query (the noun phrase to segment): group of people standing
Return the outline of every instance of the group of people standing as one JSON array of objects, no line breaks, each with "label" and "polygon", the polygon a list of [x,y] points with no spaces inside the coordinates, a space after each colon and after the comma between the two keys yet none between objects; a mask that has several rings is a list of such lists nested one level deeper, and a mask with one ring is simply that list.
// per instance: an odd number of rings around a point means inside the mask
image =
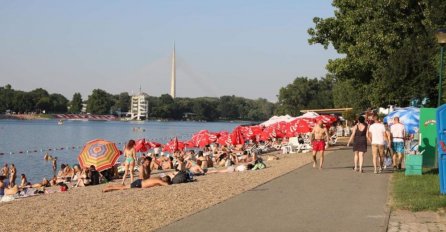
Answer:
[{"label": "group of people standing", "polygon": [[15,185],[16,180],[17,176],[17,170],[14,164],[11,164],[9,167],[7,163],[6,162],[1,170],[0,175],[0,176],[4,176],[4,178],[8,180],[8,183],[9,187],[14,187]]},{"label": "group of people standing", "polygon": [[373,122],[370,126],[366,122],[365,117],[361,116],[359,117],[358,122],[352,129],[352,133],[347,144],[348,147],[353,141],[354,163],[354,170],[361,173],[363,172],[363,165],[364,155],[367,151],[367,144],[370,143],[372,148],[372,155],[374,170],[375,174],[381,173],[384,168],[384,160],[386,151],[390,151],[392,154],[392,159],[393,169],[401,170],[401,166],[403,158],[405,145],[404,140],[406,134],[404,125],[399,122],[399,117],[393,117],[393,124],[389,127],[381,122],[375,114],[373,117]]}]

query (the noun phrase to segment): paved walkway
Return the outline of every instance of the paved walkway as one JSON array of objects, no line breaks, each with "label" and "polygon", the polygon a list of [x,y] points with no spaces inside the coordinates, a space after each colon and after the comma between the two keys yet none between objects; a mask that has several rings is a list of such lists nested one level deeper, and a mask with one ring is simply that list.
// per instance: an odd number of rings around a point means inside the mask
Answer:
[{"label": "paved walkway", "polygon": [[413,212],[405,210],[395,210],[397,211],[392,211],[391,216],[389,221],[388,232],[442,232],[442,231],[446,232],[446,218],[444,210],[441,212],[424,211],[418,212]]},{"label": "paved walkway", "polygon": [[363,232],[374,231],[385,231],[387,226],[388,210],[386,206],[389,180],[390,175],[386,173],[382,174],[374,174],[371,165],[370,151],[366,156],[366,163],[365,173],[357,173],[352,170],[352,151],[348,150],[339,150],[327,156],[325,169],[321,171],[313,168],[310,164],[300,168],[249,191],[239,195],[224,202],[162,228],[160,231],[239,231],[247,232],[272,231],[359,231]]}]

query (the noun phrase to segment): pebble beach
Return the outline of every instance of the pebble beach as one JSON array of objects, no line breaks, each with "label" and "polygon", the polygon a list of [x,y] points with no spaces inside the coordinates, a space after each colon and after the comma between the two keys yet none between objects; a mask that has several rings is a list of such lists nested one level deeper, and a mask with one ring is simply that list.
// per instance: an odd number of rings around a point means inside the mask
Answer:
[{"label": "pebble beach", "polygon": [[22,199],[7,203],[0,203],[0,210],[3,216],[0,222],[0,231],[60,231],[64,230],[79,231],[133,231],[137,230],[152,231],[226,200],[307,164],[312,161],[311,153],[278,155],[280,160],[266,161],[268,168],[259,171],[213,174],[196,177],[197,181],[191,183],[144,189],[134,189],[105,193],[101,192],[105,185],[71,189],[67,192],[50,194]]}]

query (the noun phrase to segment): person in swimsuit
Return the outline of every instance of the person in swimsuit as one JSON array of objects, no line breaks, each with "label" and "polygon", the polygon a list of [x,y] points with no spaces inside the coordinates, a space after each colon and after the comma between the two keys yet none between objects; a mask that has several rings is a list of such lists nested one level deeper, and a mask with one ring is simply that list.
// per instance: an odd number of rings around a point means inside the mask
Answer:
[{"label": "person in swimsuit", "polygon": [[389,142],[389,144],[392,149],[393,153],[393,165],[394,170],[399,169],[397,170],[401,170],[401,166],[404,154],[405,145],[404,140],[405,135],[406,133],[404,125],[400,123],[399,117],[394,117],[393,119],[393,123],[390,128],[391,138],[392,139],[390,144]]},{"label": "person in swimsuit", "polygon": [[242,164],[237,166],[233,165],[230,166],[225,169],[217,170],[212,170],[207,172],[207,174],[218,173],[228,173],[239,172],[243,172],[249,170],[253,170],[251,169],[255,166],[254,165],[250,163],[248,164]]},{"label": "person in swimsuit", "polygon": [[125,159],[125,170],[124,175],[122,181],[122,185],[125,185],[125,180],[129,171],[130,171],[130,177],[132,183],[134,181],[134,177],[133,173],[135,164],[136,156],[136,152],[134,148],[135,144],[135,141],[130,139],[126,146],[124,151]]},{"label": "person in swimsuit", "polygon": [[1,175],[6,177],[4,178],[9,178],[9,168],[7,163],[6,162],[4,166],[1,170],[0,176]]},{"label": "person in swimsuit", "polygon": [[56,175],[57,169],[57,157],[54,157],[53,161],[52,159],[52,164],[53,174]]},{"label": "person in swimsuit", "polygon": [[367,150],[367,142],[368,138],[367,125],[365,122],[365,117],[361,116],[360,116],[358,120],[359,121],[353,129],[352,133],[349,140],[347,144],[347,148],[349,146],[352,141],[353,141],[354,163],[354,170],[363,173],[363,157]]},{"label": "person in swimsuit", "polygon": [[17,171],[15,165],[13,164],[11,164],[9,171],[9,179],[10,187],[14,187],[15,185],[17,175]]},{"label": "person in swimsuit", "polygon": [[326,126],[325,128],[321,120],[318,120],[316,125],[313,129],[311,136],[312,140],[313,158],[313,168],[316,168],[317,164],[317,153],[320,152],[321,156],[319,169],[322,169],[324,161],[324,154],[326,147],[327,143],[325,142],[329,140],[328,133]]},{"label": "person in swimsuit", "polygon": [[28,182],[28,181],[25,175],[26,174],[21,174],[21,181],[20,188],[22,188],[22,189],[27,187],[32,185],[30,184],[32,183]]},{"label": "person in swimsuit", "polygon": [[149,179],[151,175],[151,168],[150,168],[152,160],[151,157],[144,157],[144,158],[140,166],[139,167],[139,179],[136,180],[129,185],[132,186],[141,186],[142,181]]},{"label": "person in swimsuit", "polygon": [[124,185],[110,185],[105,187],[102,191],[104,192],[108,192],[118,190],[126,190],[132,188],[148,188],[158,186],[163,186],[170,185],[171,183],[171,178],[167,175],[161,178],[151,178],[144,180],[140,179],[134,182],[131,183],[133,184],[122,186]]},{"label": "person in swimsuit", "polygon": [[84,187],[90,184],[89,173],[90,169],[87,167],[85,167],[79,176],[79,177],[77,181],[76,185],[72,186],[75,187]]},{"label": "person in swimsuit", "polygon": [[6,178],[6,176],[2,175],[0,175],[0,197],[1,199],[4,195],[4,191],[6,186],[5,185],[4,181]]},{"label": "person in swimsuit", "polygon": [[30,187],[34,188],[49,187],[51,186],[50,180],[49,182],[46,178],[43,178],[42,182],[35,184],[34,184]]}]

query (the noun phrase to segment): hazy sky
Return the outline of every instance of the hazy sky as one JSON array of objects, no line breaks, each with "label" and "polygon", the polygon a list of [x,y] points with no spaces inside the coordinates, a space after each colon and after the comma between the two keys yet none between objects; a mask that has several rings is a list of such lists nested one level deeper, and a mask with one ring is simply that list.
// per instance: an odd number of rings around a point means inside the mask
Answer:
[{"label": "hazy sky", "polygon": [[276,0],[226,0],[216,1],[212,0],[102,1],[36,1],[0,0],[0,87],[10,83],[13,88],[27,91],[40,87],[47,89],[50,93],[58,92],[71,99],[74,92],[80,92],[85,100],[94,88],[100,88],[114,94],[126,91],[130,93],[138,91],[140,84],[144,92],[156,96],[170,91],[170,67],[172,48],[175,40],[177,55],[177,97],[187,97],[234,95],[252,98],[266,98],[275,102],[280,88],[292,82],[296,76],[321,77],[326,73],[325,66],[328,59],[339,57],[333,49],[324,50],[320,45],[308,45],[307,29],[313,26],[312,17],[329,17],[334,15],[330,0]]}]

